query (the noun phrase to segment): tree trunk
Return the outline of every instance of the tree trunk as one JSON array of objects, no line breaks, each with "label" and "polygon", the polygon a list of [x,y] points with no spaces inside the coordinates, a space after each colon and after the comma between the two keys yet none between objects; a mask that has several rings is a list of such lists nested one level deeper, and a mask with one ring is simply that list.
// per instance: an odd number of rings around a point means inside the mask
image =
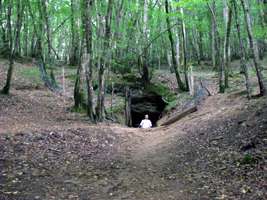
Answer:
[{"label": "tree trunk", "polygon": [[171,47],[172,63],[173,66],[172,67],[175,73],[176,77],[176,79],[179,89],[183,91],[187,91],[187,89],[183,82],[182,82],[179,71],[178,66],[176,59],[175,46],[171,29],[170,20],[168,15],[169,13],[169,7],[168,0],[165,0],[165,9],[167,16],[166,15],[166,20],[168,31],[168,35]]},{"label": "tree trunk", "polygon": [[198,41],[199,45],[200,59],[201,61],[205,59],[204,56],[203,41],[203,34],[201,30],[198,31],[199,35],[199,40]]},{"label": "tree trunk", "polygon": [[213,24],[214,27],[213,27],[215,35],[214,34],[215,45],[215,49],[216,61],[218,62],[219,68],[219,91],[220,93],[224,93],[225,92],[224,81],[224,66],[221,59],[220,46],[220,41],[219,32],[218,30],[216,17],[215,10],[215,3],[213,0],[213,4],[212,6],[208,3],[207,2],[210,11],[211,13]]},{"label": "tree trunk", "polygon": [[75,13],[76,13],[76,1],[72,0],[71,1],[71,48],[69,58],[69,64],[73,66],[77,65],[79,63],[78,52],[79,47],[78,38],[78,34],[76,33],[78,29],[77,28]]},{"label": "tree trunk", "polygon": [[227,0],[224,0],[225,4],[225,11],[224,9],[225,15],[225,22],[226,32],[224,40],[224,48],[223,63],[225,71],[224,72],[225,82],[224,80],[225,88],[229,88],[229,73],[230,55],[230,35],[231,31],[232,17],[232,6],[228,7],[228,3]]},{"label": "tree trunk", "polygon": [[[142,79],[144,83],[145,88],[149,83],[150,82],[149,78],[148,61],[148,48],[145,47],[143,51],[142,66]],[[145,44],[148,40],[148,0],[144,0],[144,10],[143,23],[144,23],[143,27],[143,31],[144,35],[143,34],[144,42]]]},{"label": "tree trunk", "polygon": [[267,0],[263,0],[263,5],[264,17],[264,21],[266,25],[267,23]]},{"label": "tree trunk", "polygon": [[212,13],[212,12],[216,12],[214,11],[215,7],[215,3],[216,2],[212,1],[212,6],[210,6],[210,9],[212,9],[211,14],[211,51],[212,63],[213,69],[217,69],[218,68],[216,64],[217,64],[216,59],[216,37],[215,39],[216,31],[216,19],[214,19],[214,17]]},{"label": "tree trunk", "polygon": [[[1,37],[0,42],[0,47],[6,50],[7,49],[9,48],[6,48],[7,41],[6,40],[6,31],[3,25],[3,20],[0,20],[0,39]],[[3,11],[6,9],[2,7],[4,7],[4,2],[1,0],[0,1],[0,18],[2,19],[4,18],[3,13]]]},{"label": "tree trunk", "polygon": [[110,46],[111,32],[112,9],[113,5],[113,0],[109,0],[108,2],[108,6],[107,11],[105,18],[105,32],[104,45],[104,49],[105,55],[101,55],[104,57],[100,60],[100,65],[98,77],[98,91],[97,103],[96,112],[97,120],[99,121],[103,121],[105,112],[105,105],[104,107],[105,99],[105,78],[106,66],[110,65],[110,59],[111,51],[108,49],[112,48]]},{"label": "tree trunk", "polygon": [[[7,14],[7,27],[8,31],[9,45],[9,68],[8,70],[6,83],[1,92],[8,95],[10,90],[11,81],[13,72],[14,53],[15,51],[16,46],[15,44],[13,48],[13,44],[12,29],[12,23],[11,19],[12,13],[12,0],[10,0],[8,1]],[[16,28],[18,28],[20,22],[19,21],[19,17],[17,20]],[[16,31],[15,41],[18,39],[16,39],[18,36],[18,32]],[[20,4],[20,2],[17,3]]]},{"label": "tree trunk", "polygon": [[188,66],[187,59],[187,40],[186,29],[185,24],[183,19],[184,15],[184,13],[183,8],[180,8],[180,12],[182,16],[182,20],[181,22],[182,28],[182,32],[183,46],[182,44],[183,48],[183,57],[184,73],[184,77],[186,85],[186,89],[187,91],[189,90],[188,75],[188,68],[187,64]]},{"label": "tree trunk", "polygon": [[91,15],[93,4],[93,0],[82,0],[82,12],[83,30],[83,34],[85,38],[86,48],[86,54],[84,55],[86,62],[87,60],[85,67],[86,83],[87,87],[87,114],[90,120],[95,121],[95,114],[93,102],[93,93],[94,93],[93,89],[93,85],[92,81],[93,77],[93,67],[92,56],[93,58],[92,51],[92,19]]},{"label": "tree trunk", "polygon": [[241,2],[244,14],[245,22],[249,40],[251,49],[252,49],[253,53],[253,57],[254,65],[256,70],[258,81],[260,91],[260,95],[262,96],[266,94],[266,89],[264,85],[262,72],[262,68],[260,64],[259,57],[258,47],[256,39],[254,37],[252,29],[252,25],[250,13],[247,1],[245,0],[240,0]]},{"label": "tree trunk", "polygon": [[126,126],[127,126],[131,127],[132,125],[131,109],[131,92],[129,88],[130,87],[126,87],[125,94],[125,122]]},{"label": "tree trunk", "polygon": [[232,5],[234,9],[236,29],[237,31],[239,43],[239,47],[241,55],[241,59],[240,61],[242,72],[243,73],[245,78],[245,83],[247,92],[247,96],[249,100],[251,97],[251,87],[249,78],[247,65],[246,62],[246,53],[245,49],[241,36],[241,31],[240,26],[239,15],[237,7],[236,0],[231,0]]},{"label": "tree trunk", "polygon": [[44,22],[45,24],[46,30],[45,28],[46,32],[47,41],[48,49],[48,53],[47,58],[48,62],[50,62],[51,56],[52,46],[51,39],[50,26],[48,16],[47,8],[48,0],[41,0],[42,9]]},{"label": "tree trunk", "polygon": [[28,19],[28,14],[27,10],[25,10],[24,21],[23,30],[24,28],[23,35],[24,33],[23,38],[24,42],[23,45],[24,43],[23,48],[23,55],[27,57],[28,55],[28,42],[29,44],[28,39],[29,32]]}]

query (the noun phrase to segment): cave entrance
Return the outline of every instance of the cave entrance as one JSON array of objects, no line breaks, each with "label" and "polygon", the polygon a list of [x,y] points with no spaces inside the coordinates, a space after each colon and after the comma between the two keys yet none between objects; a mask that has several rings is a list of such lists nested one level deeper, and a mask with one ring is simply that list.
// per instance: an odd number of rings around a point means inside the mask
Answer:
[{"label": "cave entrance", "polygon": [[131,110],[132,126],[134,127],[138,127],[142,119],[144,119],[145,115],[148,114],[154,128],[156,126],[157,122],[160,118],[167,104],[168,103],[164,102],[161,96],[156,94],[144,94],[146,95],[138,96],[132,96],[131,103]]}]

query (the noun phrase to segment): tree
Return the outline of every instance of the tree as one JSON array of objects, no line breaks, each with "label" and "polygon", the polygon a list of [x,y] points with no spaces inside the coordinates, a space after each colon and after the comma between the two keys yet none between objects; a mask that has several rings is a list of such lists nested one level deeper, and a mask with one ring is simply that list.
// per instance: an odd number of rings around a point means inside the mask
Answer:
[{"label": "tree", "polygon": [[176,76],[176,80],[179,88],[183,91],[186,91],[187,89],[183,82],[182,82],[179,71],[177,61],[175,55],[176,55],[175,50],[175,46],[173,36],[172,34],[170,20],[168,16],[169,12],[169,7],[168,0],[165,0],[165,10],[167,15],[166,18],[167,27],[168,31],[168,35],[171,47],[172,63],[172,67],[174,71]]},{"label": "tree", "polygon": [[84,39],[85,37],[85,73],[86,77],[87,93],[87,114],[90,120],[94,121],[95,119],[95,114],[93,100],[93,95],[94,91],[93,90],[93,86],[92,82],[93,74],[92,49],[92,14],[93,0],[81,0],[82,10],[83,33],[83,35]]},{"label": "tree", "polygon": [[8,0],[7,15],[7,24],[8,30],[7,35],[8,33],[9,49],[10,53],[9,54],[9,68],[8,70],[6,83],[2,90],[2,93],[5,94],[9,94],[12,77],[14,65],[14,58],[16,50],[18,46],[22,21],[21,8],[21,1],[19,0],[16,3],[18,15],[17,15],[15,31],[15,38],[13,42],[12,31],[12,19],[11,21],[12,13],[12,8],[13,2],[12,0]]},{"label": "tree", "polygon": [[240,0],[241,2],[244,14],[245,22],[249,40],[250,46],[252,50],[253,54],[253,58],[254,64],[256,70],[258,81],[259,86],[260,90],[260,95],[262,95],[262,96],[266,94],[266,89],[263,81],[262,68],[260,64],[259,54],[257,42],[254,37],[252,29],[252,24],[251,19],[250,12],[247,1],[245,0]]},{"label": "tree", "polygon": [[241,64],[242,73],[243,73],[245,77],[245,82],[246,84],[247,96],[249,100],[251,97],[251,87],[249,78],[247,65],[246,62],[246,54],[245,49],[242,38],[241,37],[241,33],[240,22],[239,15],[237,7],[236,0],[231,0],[231,4],[233,8],[235,17],[235,21],[237,33],[238,34],[239,46],[241,55],[240,66]]},{"label": "tree", "polygon": [[217,53],[212,52],[213,56],[211,57],[215,57],[214,55],[216,54],[216,59],[218,63],[219,67],[219,91],[220,93],[224,93],[225,92],[224,77],[224,66],[221,60],[220,45],[220,35],[218,30],[217,19],[216,21],[215,5],[215,1],[212,1],[212,5],[211,5],[208,3],[207,2],[212,18],[212,31],[214,35],[213,34],[215,44],[216,45],[213,44],[213,49],[215,47],[215,52]]},{"label": "tree", "polygon": [[113,0],[109,0],[108,2],[108,6],[107,11],[105,18],[105,29],[104,46],[104,50],[105,54],[101,59],[99,70],[98,79],[98,94],[97,101],[96,114],[98,121],[103,121],[104,117],[104,113],[105,105],[104,107],[105,97],[105,74],[107,66],[110,64],[110,60],[111,50],[109,50],[110,48],[111,30],[112,12],[113,4]]},{"label": "tree", "polygon": [[232,6],[229,7],[228,4],[228,0],[224,0],[225,7],[224,14],[226,31],[224,41],[224,47],[223,60],[224,70],[225,68],[224,75],[225,79],[224,84],[225,88],[228,88],[229,86],[229,65],[231,57],[230,52],[230,38],[232,19]]}]

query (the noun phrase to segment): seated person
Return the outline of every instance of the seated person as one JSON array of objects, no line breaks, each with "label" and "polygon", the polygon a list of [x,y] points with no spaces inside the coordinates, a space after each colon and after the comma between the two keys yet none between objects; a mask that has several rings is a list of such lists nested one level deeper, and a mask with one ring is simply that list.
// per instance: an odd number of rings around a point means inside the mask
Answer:
[{"label": "seated person", "polygon": [[152,126],[152,124],[150,120],[149,119],[148,115],[146,113],[145,117],[146,118],[142,120],[139,126],[139,128],[151,128]]}]

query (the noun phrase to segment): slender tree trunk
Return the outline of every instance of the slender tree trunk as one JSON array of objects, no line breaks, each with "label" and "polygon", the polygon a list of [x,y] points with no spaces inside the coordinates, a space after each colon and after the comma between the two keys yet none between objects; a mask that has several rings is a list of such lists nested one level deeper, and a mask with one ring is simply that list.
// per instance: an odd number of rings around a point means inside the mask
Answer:
[{"label": "slender tree trunk", "polygon": [[[5,48],[6,50],[5,45],[6,47],[6,39],[5,35],[6,36],[5,32],[6,32],[4,27],[3,24],[3,20],[0,20],[0,39],[1,37],[0,42],[0,46],[1,48]],[[5,10],[3,1],[1,0],[0,1],[0,19],[3,19],[4,18],[3,14],[3,10]]]},{"label": "slender tree trunk", "polygon": [[69,64],[75,66],[73,65],[77,65],[79,63],[78,60],[78,50],[79,48],[78,43],[79,45],[78,40],[77,27],[75,14],[76,12],[76,2],[75,0],[71,0],[71,47],[69,59]]},{"label": "slender tree trunk", "polygon": [[171,29],[170,20],[168,16],[169,12],[169,7],[168,0],[165,0],[165,10],[167,15],[166,17],[166,21],[168,30],[168,34],[171,47],[172,61],[172,67],[175,73],[176,77],[176,79],[179,89],[183,91],[187,91],[187,89],[183,82],[182,82],[179,71],[178,66],[176,59],[175,46]]},{"label": "slender tree trunk", "polygon": [[7,26],[8,32],[9,50],[9,68],[8,70],[6,83],[4,87],[3,88],[2,93],[5,94],[9,94],[11,81],[13,72],[14,53],[13,46],[12,28],[11,22],[12,10],[12,0],[8,0],[7,13]]},{"label": "slender tree trunk", "polygon": [[242,72],[243,73],[245,78],[245,83],[247,92],[247,96],[249,100],[251,97],[251,86],[249,78],[248,70],[246,62],[246,54],[245,49],[241,36],[241,31],[240,26],[239,15],[236,3],[236,0],[231,0],[231,3],[233,7],[235,16],[235,20],[236,28],[238,36],[239,43],[239,47],[241,55],[241,61],[240,61]]},{"label": "slender tree trunk", "polygon": [[21,51],[20,53],[20,36],[22,24],[23,15],[25,6],[25,2],[20,0],[17,0],[17,23],[16,27],[17,26],[15,31],[16,31],[14,35],[16,35],[15,39],[14,44],[16,48],[14,50],[14,55],[20,55]]},{"label": "slender tree trunk", "polygon": [[195,52],[196,56],[198,65],[202,64],[201,63],[201,56],[199,42],[197,41],[199,41],[198,37],[198,33],[196,28],[193,28],[192,33],[192,41],[193,45],[196,50],[196,54]]},{"label": "slender tree trunk", "polygon": [[42,9],[44,22],[45,24],[46,30],[45,28],[46,32],[47,42],[48,48],[48,52],[47,59],[49,63],[51,58],[52,45],[51,41],[50,24],[49,22],[47,8],[48,0],[41,0]]},{"label": "slender tree trunk", "polygon": [[93,87],[92,79],[93,77],[93,64],[92,60],[93,56],[92,47],[92,19],[91,15],[93,4],[93,0],[82,0],[82,11],[83,29],[83,34],[85,38],[86,48],[86,56],[85,56],[88,61],[85,67],[85,71],[87,88],[87,114],[90,120],[95,121],[95,114],[93,102],[93,92],[94,94]]},{"label": "slender tree trunk", "polygon": [[225,84],[225,88],[229,88],[229,73],[230,55],[230,35],[231,31],[232,17],[232,6],[228,7],[228,3],[227,0],[224,0],[225,4],[225,18],[226,26],[225,24],[226,30],[226,32],[224,40],[224,50],[223,61],[225,72],[224,70]]},{"label": "slender tree trunk", "polygon": [[126,87],[125,94],[125,122],[126,126],[127,126],[131,127],[132,125],[131,109],[131,92],[129,88],[130,87]]},{"label": "slender tree trunk", "polygon": [[[144,83],[145,88],[149,83],[150,82],[149,78],[148,61],[148,48],[145,47],[143,51],[142,66],[142,79]],[[144,7],[143,26],[143,30],[144,36],[143,34],[144,42],[145,43],[146,43],[148,39],[148,0],[144,0]]]},{"label": "slender tree trunk", "polygon": [[217,23],[215,11],[215,3],[213,0],[213,5],[211,6],[208,2],[208,6],[211,13],[212,19],[214,24],[215,40],[216,59],[218,63],[219,67],[219,91],[220,93],[224,93],[225,92],[224,79],[224,67],[223,63],[221,59],[220,46],[220,40],[218,28]]},{"label": "slender tree trunk", "polygon": [[260,90],[260,95],[262,95],[262,96],[266,94],[266,89],[263,81],[262,68],[260,64],[259,54],[257,42],[253,35],[251,18],[249,9],[248,4],[246,0],[240,0],[241,2],[244,14],[245,22],[249,40],[251,49],[252,49],[253,53],[253,57],[254,65],[256,70],[258,81],[259,86]]},{"label": "slender tree trunk", "polygon": [[216,33],[216,20],[213,15],[212,12],[214,12],[215,8],[215,1],[212,1],[212,6],[211,4],[210,9],[212,9],[211,16],[211,51],[212,63],[213,69],[217,69],[218,68],[216,64],[217,64],[216,59],[216,37],[215,39]]},{"label": "slender tree trunk", "polygon": [[184,77],[186,85],[186,89],[188,92],[189,88],[188,75],[188,70],[187,55],[188,51],[187,53],[187,40],[186,29],[185,24],[183,19],[184,15],[184,13],[183,8],[180,8],[180,10],[182,17],[181,26],[182,24],[182,32],[183,46],[182,44],[183,48],[183,60],[184,70],[183,68],[184,72]]},{"label": "slender tree trunk", "polygon": [[109,0],[108,2],[108,6],[107,11],[105,18],[105,30],[104,47],[104,51],[106,54],[107,55],[103,55],[103,57],[100,62],[99,74],[99,82],[98,87],[99,85],[99,90],[98,94],[96,112],[97,120],[99,121],[103,121],[105,112],[105,105],[104,107],[105,99],[105,78],[106,68],[109,64],[110,66],[110,58],[111,52],[109,49],[110,47],[111,31],[112,9],[113,7],[113,0]]},{"label": "slender tree trunk", "polygon": [[267,23],[267,0],[263,0],[263,7],[264,17],[264,21],[266,25]]},{"label": "slender tree trunk", "polygon": [[[78,68],[77,68],[75,84],[74,89],[74,108],[78,109],[81,108],[86,108],[86,104],[84,100],[84,94],[82,89],[83,83],[82,79],[81,78],[83,68],[84,70],[83,66],[85,66],[84,63],[81,63],[82,62],[81,59],[83,52],[82,45],[80,45],[80,52],[81,54],[79,59]],[[82,61],[84,62],[84,60]],[[83,41],[82,42],[83,44]]]},{"label": "slender tree trunk", "polygon": [[204,60],[204,56],[203,41],[203,34],[201,30],[198,31],[199,35],[199,40],[198,41],[199,45],[200,59],[201,61]]},{"label": "slender tree trunk", "polygon": [[177,30],[176,37],[176,60],[178,68],[180,67],[180,40],[178,31]]},{"label": "slender tree trunk", "polygon": [[28,55],[28,36],[29,32],[28,21],[28,13],[26,9],[25,11],[24,20],[23,31],[24,29],[23,34],[24,34],[23,37],[24,42],[23,45],[24,43],[23,48],[23,55],[27,57]]}]

